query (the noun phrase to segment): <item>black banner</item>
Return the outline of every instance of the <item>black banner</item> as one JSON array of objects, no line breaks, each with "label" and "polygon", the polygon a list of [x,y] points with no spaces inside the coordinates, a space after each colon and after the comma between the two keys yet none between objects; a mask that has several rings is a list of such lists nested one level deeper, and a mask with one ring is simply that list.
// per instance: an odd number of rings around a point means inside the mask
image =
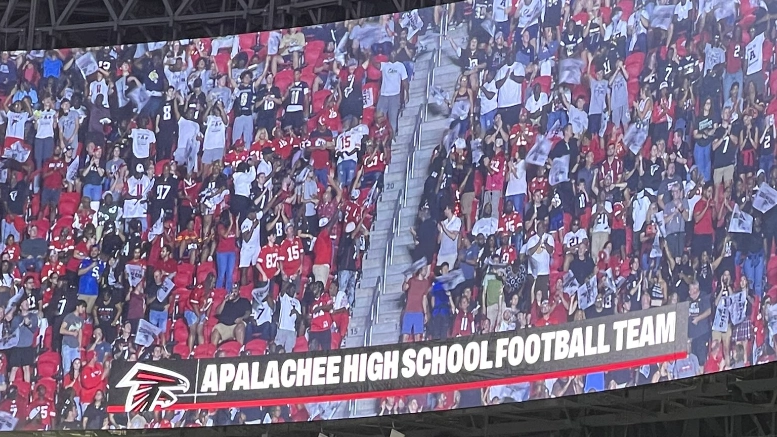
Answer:
[{"label": "black banner", "polygon": [[688,303],[659,307],[635,313],[622,314],[553,326],[436,341],[303,353],[235,358],[147,362],[143,363],[115,362],[111,374],[108,411],[119,412],[164,409],[220,408],[276,405],[376,397],[391,392],[428,392],[434,389],[463,389],[515,383],[619,369],[677,359],[687,354]]}]

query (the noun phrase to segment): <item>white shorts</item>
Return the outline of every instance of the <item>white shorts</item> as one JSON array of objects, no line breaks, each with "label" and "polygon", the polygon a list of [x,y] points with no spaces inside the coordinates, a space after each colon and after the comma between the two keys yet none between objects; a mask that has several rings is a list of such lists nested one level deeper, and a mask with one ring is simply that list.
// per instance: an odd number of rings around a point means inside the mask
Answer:
[{"label": "white shorts", "polygon": [[260,251],[260,247],[246,247],[244,244],[240,251],[239,268],[243,268],[256,265],[257,259]]}]

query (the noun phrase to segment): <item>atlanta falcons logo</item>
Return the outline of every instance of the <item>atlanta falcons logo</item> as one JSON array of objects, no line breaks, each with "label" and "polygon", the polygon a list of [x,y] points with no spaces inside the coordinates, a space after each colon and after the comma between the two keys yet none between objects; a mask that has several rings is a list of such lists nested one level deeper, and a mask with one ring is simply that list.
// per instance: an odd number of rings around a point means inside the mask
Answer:
[{"label": "atlanta falcons logo", "polygon": [[141,412],[168,408],[176,403],[178,398],[175,392],[184,393],[189,390],[190,384],[187,378],[175,372],[143,363],[137,363],[119,382],[115,387],[120,388],[129,388],[125,405],[125,411]]}]

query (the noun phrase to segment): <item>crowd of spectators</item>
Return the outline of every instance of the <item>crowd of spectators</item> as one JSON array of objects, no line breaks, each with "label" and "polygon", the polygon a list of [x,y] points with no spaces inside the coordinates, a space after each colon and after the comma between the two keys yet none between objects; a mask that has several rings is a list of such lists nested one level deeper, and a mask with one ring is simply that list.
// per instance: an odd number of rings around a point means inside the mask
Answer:
[{"label": "crowd of spectators", "polygon": [[[112,364],[121,361],[230,357],[337,349],[344,344],[360,278],[361,262],[367,250],[400,113],[407,101],[422,17],[416,12],[318,26],[223,37],[79,49],[0,53],[1,216],[0,269],[0,430],[157,428],[331,418],[340,402],[224,410],[108,415],[106,408]],[[420,12],[432,22],[433,10]]]},{"label": "crowd of spectators", "polygon": [[414,227],[413,264],[402,285],[407,297],[401,323],[402,341],[416,341],[521,330],[688,302],[688,358],[609,372],[415,397],[387,397],[378,402],[381,413],[435,410],[561,396],[674,379],[775,361],[777,305],[777,260],[774,241],[777,233],[775,146],[777,98],[775,2],[634,1],[475,0],[449,8],[447,35],[442,64],[458,63],[462,72],[450,89],[435,89],[433,104],[450,114],[449,124],[431,158],[419,213]]},{"label": "crowd of spectators", "polygon": [[[457,57],[440,60],[462,67],[454,87],[440,93],[451,122],[431,159],[418,219],[412,230],[414,267],[401,287],[408,294],[401,322],[402,342],[520,330],[689,301],[688,358],[636,368],[515,385],[376,399],[377,414],[428,411],[559,396],[661,381],[777,360],[771,323],[777,314],[776,208],[755,208],[759,193],[777,188],[774,153],[777,77],[770,74],[777,61],[774,2],[644,1],[474,0],[440,7],[337,24],[226,37],[84,49],[0,53],[3,152],[0,293],[0,416],[3,429],[157,428],[329,419],[342,404],[328,403],[233,409],[107,414],[106,403],[111,362],[224,357],[340,348],[347,333],[358,281],[401,112],[408,96],[421,34],[441,33]],[[593,296],[575,291],[593,283]]]}]

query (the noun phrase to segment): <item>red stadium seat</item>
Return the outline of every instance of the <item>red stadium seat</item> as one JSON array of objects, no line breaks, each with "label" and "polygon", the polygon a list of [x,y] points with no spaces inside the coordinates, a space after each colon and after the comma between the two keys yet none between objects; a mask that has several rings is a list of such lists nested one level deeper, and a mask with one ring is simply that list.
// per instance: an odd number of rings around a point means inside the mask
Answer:
[{"label": "red stadium seat", "polygon": [[246,343],[244,347],[244,355],[257,356],[266,354],[267,346],[267,341],[260,339],[253,339]]},{"label": "red stadium seat", "polygon": [[326,103],[326,99],[332,94],[330,90],[319,90],[313,94],[312,104],[314,113],[319,114],[323,110]]},{"label": "red stadium seat", "polygon": [[90,323],[84,323],[82,326],[81,332],[82,340],[82,344],[87,345],[91,343],[91,339],[93,331],[93,325]]},{"label": "red stadium seat", "polygon": [[216,348],[215,346],[208,342],[207,343],[201,344],[194,347],[193,358],[198,359],[203,359],[212,358],[215,356]]},{"label": "red stadium seat", "polygon": [[40,377],[55,377],[61,368],[61,356],[58,352],[48,351],[39,355],[36,361],[36,375]]},{"label": "red stadium seat", "polygon": [[643,67],[645,59],[645,54],[640,52],[635,52],[626,57],[624,62],[624,66],[629,75],[629,79],[636,78],[638,79]]},{"label": "red stadium seat", "polygon": [[32,388],[30,383],[23,380],[23,372],[19,371],[18,370],[16,380],[10,383],[17,387],[17,399],[22,399],[29,400]]},{"label": "red stadium seat", "polygon": [[183,288],[191,286],[193,281],[195,267],[190,264],[186,263],[178,264],[178,269],[173,281],[176,287]]},{"label": "red stadium seat", "polygon": [[172,353],[179,356],[183,359],[187,359],[191,355],[191,351],[188,346],[189,345],[185,342],[175,344],[172,349]]},{"label": "red stadium seat", "polygon": [[211,273],[216,274],[216,270],[214,262],[205,262],[197,265],[196,276],[196,284],[202,284],[206,279],[208,274]]},{"label": "red stadium seat", "polygon": [[229,52],[220,52],[214,57],[214,61],[216,64],[219,72],[226,75],[229,69],[229,64],[231,61],[231,57]]},{"label": "red stadium seat", "polygon": [[213,292],[211,306],[209,310],[209,315],[214,315],[219,305],[225,300],[226,296],[226,290],[222,288],[216,288]]},{"label": "red stadium seat", "polygon": [[279,88],[282,94],[285,93],[288,88],[294,80],[294,72],[288,68],[287,70],[279,71],[276,73],[274,81],[275,85]]},{"label": "red stadium seat", "polygon": [[238,44],[241,51],[251,50],[256,46],[258,33],[247,33],[238,35]]},{"label": "red stadium seat", "polygon": [[183,313],[189,299],[191,292],[188,288],[179,287],[174,289],[170,298],[171,306],[170,304],[169,312],[171,316],[176,314],[180,317],[183,317]]},{"label": "red stadium seat", "polygon": [[81,196],[78,192],[66,193],[62,192],[60,195],[59,209],[58,212],[60,216],[74,216],[78,208],[80,202]]},{"label": "red stadium seat", "polygon": [[226,356],[231,358],[234,357],[238,357],[243,346],[239,342],[232,340],[233,341],[228,341],[218,346],[218,351],[223,352]]}]

